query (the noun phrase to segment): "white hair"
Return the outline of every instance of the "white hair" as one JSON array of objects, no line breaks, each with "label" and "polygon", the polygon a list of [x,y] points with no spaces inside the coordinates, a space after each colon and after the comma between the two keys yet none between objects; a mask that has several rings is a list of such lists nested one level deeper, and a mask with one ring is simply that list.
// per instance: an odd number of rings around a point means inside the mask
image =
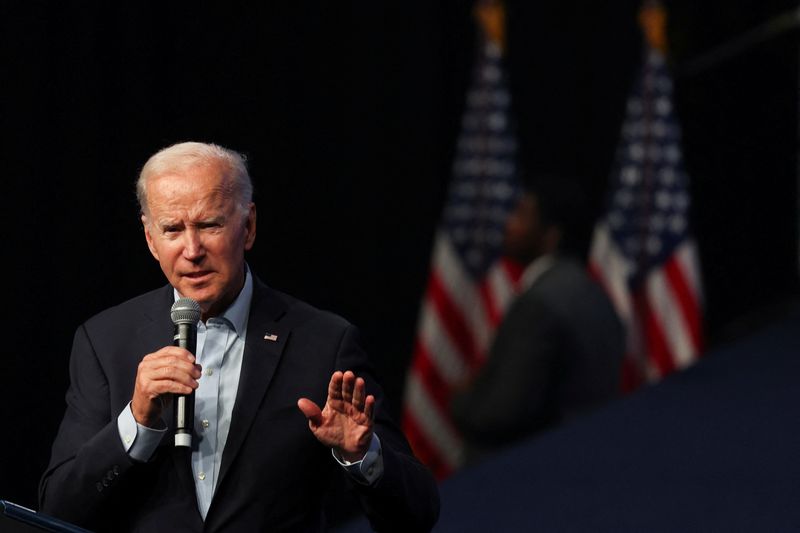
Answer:
[{"label": "white hair", "polygon": [[224,167],[226,176],[230,181],[233,195],[243,216],[247,215],[249,211],[249,205],[252,201],[253,185],[247,169],[245,156],[237,152],[215,144],[195,142],[182,142],[162,149],[149,158],[141,170],[136,185],[136,194],[142,214],[148,215],[148,208],[146,186],[147,182],[150,178],[172,173],[182,173],[193,167],[210,165],[216,163],[220,164]]}]

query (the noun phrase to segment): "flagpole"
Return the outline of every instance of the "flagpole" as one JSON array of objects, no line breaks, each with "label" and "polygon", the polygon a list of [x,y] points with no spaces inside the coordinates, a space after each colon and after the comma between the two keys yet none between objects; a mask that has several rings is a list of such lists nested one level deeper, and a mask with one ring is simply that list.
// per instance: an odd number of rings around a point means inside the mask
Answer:
[{"label": "flagpole", "polygon": [[800,26],[800,7],[788,11],[771,19],[733,39],[716,47],[694,59],[690,60],[676,71],[676,77],[690,77],[701,73],[757,45],[777,37]]}]

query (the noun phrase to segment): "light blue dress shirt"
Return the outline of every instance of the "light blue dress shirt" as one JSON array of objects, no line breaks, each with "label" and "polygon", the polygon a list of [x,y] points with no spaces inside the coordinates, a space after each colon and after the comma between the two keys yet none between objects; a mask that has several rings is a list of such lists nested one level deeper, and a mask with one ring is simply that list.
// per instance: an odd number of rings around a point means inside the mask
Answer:
[{"label": "light blue dress shirt", "polygon": [[[197,361],[204,369],[195,393],[195,429],[192,444],[192,465],[199,510],[205,520],[217,483],[224,447],[227,439],[242,366],[249,311],[253,292],[253,281],[248,267],[244,287],[232,305],[219,317],[209,318],[206,323],[198,322],[197,337]],[[135,421],[129,403],[117,419],[119,434],[126,451],[131,458],[143,462],[148,461],[166,432],[166,426],[159,428],[150,428],[139,424]],[[384,472],[380,442],[374,433],[369,450],[362,460],[352,463],[345,461],[332,451],[333,458],[357,481],[364,484],[373,484]],[[176,300],[181,296],[175,291]]]}]

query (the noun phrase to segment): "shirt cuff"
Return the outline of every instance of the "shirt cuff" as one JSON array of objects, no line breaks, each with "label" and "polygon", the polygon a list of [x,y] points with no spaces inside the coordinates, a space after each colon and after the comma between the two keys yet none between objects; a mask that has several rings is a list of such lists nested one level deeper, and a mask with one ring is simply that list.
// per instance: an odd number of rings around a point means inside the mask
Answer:
[{"label": "shirt cuff", "polygon": [[345,460],[332,449],[331,451],[334,458],[348,473],[355,481],[365,485],[374,485],[383,473],[383,461],[381,444],[377,434],[373,433],[371,442],[369,448],[364,456],[360,461],[350,462]]},{"label": "shirt cuff", "polygon": [[121,441],[128,456],[135,460],[142,462],[147,462],[152,456],[166,431],[166,427],[160,429],[147,427],[137,423],[132,413],[130,401],[117,418],[117,425]]}]

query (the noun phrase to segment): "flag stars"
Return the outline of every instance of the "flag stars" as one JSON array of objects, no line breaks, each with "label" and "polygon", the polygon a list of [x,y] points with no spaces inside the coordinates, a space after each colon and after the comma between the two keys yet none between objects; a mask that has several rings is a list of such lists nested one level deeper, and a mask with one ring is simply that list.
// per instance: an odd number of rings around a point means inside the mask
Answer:
[{"label": "flag stars", "polygon": [[658,171],[658,177],[662,184],[667,186],[671,186],[675,184],[677,179],[677,175],[672,167],[665,167]]},{"label": "flag stars", "polygon": [[665,152],[665,156],[667,161],[673,165],[679,163],[681,159],[681,152],[679,148],[675,144],[671,144],[666,147]]},{"label": "flag stars", "polygon": [[629,150],[629,155],[630,159],[637,163],[641,163],[644,160],[645,152],[644,148],[642,144],[637,142],[630,145]]},{"label": "flag stars", "polygon": [[664,117],[669,115],[671,111],[672,107],[670,102],[666,97],[662,97],[657,99],[655,105],[656,113],[661,116]]},{"label": "flag stars", "polygon": [[676,215],[671,218],[669,223],[671,232],[679,235],[683,233],[686,229],[687,225],[687,221],[685,217],[681,215]]},{"label": "flag stars", "polygon": [[658,208],[662,210],[668,210],[672,204],[672,198],[670,194],[665,190],[661,190],[656,193],[655,198],[655,203]]},{"label": "flag stars", "polygon": [[675,205],[677,209],[682,210],[686,210],[689,205],[689,199],[688,195],[684,192],[679,192],[674,195],[673,200]]},{"label": "flag stars", "polygon": [[647,238],[646,244],[646,248],[648,253],[653,256],[659,254],[662,248],[662,244],[661,240],[656,236],[652,235]]},{"label": "flag stars", "polygon": [[501,131],[506,128],[507,120],[504,113],[496,112],[489,115],[489,119],[488,124],[490,130],[495,131]]},{"label": "flag stars", "polygon": [[625,184],[630,186],[635,185],[640,181],[641,177],[641,171],[638,166],[631,165],[623,167],[621,175],[622,179]]}]

